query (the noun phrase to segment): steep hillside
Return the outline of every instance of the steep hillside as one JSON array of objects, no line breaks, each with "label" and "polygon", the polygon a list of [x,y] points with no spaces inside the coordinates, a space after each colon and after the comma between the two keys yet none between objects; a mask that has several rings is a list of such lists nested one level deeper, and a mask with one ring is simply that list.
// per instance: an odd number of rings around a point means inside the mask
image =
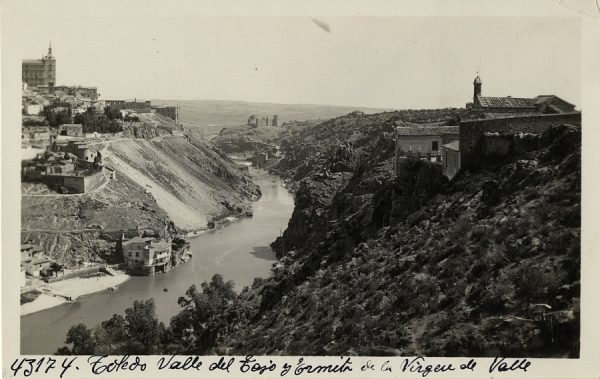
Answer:
[{"label": "steep hillside", "polygon": [[285,128],[268,126],[270,127],[253,128],[247,127],[239,128],[226,128],[222,129],[219,135],[214,138],[211,142],[215,143],[219,148],[228,153],[237,153],[254,152],[266,150],[272,145],[278,145],[282,137],[291,133]]},{"label": "steep hillside", "polygon": [[250,211],[250,207],[245,200],[256,200],[259,195],[258,189],[226,156],[211,145],[194,135],[186,137],[164,137],[160,140],[147,141],[138,139],[130,139],[112,143],[108,148],[107,164],[112,164],[118,173],[129,177],[147,189],[157,201],[159,205],[179,227],[187,230],[205,227],[208,219],[220,218],[233,214],[243,214]]},{"label": "steep hillside", "polygon": [[382,144],[379,148],[353,152],[342,156],[363,155],[353,174],[345,167],[352,159],[335,160],[326,167],[316,166],[313,174],[304,176],[297,192],[296,208],[288,229],[274,245],[281,259],[272,279],[256,281],[252,288],[242,292],[232,307],[238,316],[219,340],[216,352],[267,354],[320,354],[486,356],[577,357],[579,352],[580,198],[580,128],[564,126],[549,131],[537,138],[537,149],[464,173],[450,183],[442,176],[439,167],[425,162],[408,160],[402,163],[398,178],[393,177],[390,151]]},{"label": "steep hillside", "polygon": [[108,181],[97,190],[81,195],[70,195],[22,196],[22,240],[42,241],[50,255],[67,264],[72,264],[82,257],[87,260],[107,257],[113,250],[115,236],[120,229],[126,230],[137,226],[160,229],[166,219],[173,221],[178,228],[185,230],[205,228],[209,219],[216,219],[232,215],[244,215],[251,212],[250,202],[260,197],[260,190],[229,158],[211,144],[193,135],[188,137],[168,135],[150,140],[129,138],[102,143],[95,146],[102,151],[105,165],[116,170],[116,179]]}]

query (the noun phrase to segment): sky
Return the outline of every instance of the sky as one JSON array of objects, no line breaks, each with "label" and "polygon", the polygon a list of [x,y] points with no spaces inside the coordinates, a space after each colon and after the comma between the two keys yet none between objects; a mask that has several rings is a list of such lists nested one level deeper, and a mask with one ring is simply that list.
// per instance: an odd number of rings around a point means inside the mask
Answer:
[{"label": "sky", "polygon": [[165,12],[164,8],[142,7],[120,7],[118,3],[94,2],[64,7],[21,7],[16,35],[20,38],[21,58],[37,58],[46,53],[50,39],[57,62],[57,84],[97,86],[103,99],[213,99],[284,103],[322,104],[387,108],[430,108],[463,106],[472,99],[472,83],[477,72],[482,77],[484,95],[495,96],[531,97],[542,94],[555,94],[576,105],[580,104],[581,27],[578,18],[346,16],[246,16],[200,15],[184,8]]}]

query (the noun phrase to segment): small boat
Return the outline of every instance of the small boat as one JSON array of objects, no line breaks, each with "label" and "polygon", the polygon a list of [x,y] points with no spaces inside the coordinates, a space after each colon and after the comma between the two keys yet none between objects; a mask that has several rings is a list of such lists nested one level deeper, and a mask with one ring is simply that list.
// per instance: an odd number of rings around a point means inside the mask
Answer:
[{"label": "small boat", "polygon": [[168,292],[168,288],[164,287],[166,288],[163,288],[163,292]]}]

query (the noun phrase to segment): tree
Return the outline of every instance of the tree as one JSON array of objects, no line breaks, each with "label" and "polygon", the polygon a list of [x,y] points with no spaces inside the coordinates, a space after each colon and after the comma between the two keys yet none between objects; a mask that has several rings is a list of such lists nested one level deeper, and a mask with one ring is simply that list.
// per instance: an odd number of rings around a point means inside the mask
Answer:
[{"label": "tree", "polygon": [[145,301],[134,301],[133,308],[129,308],[125,310],[126,331],[128,340],[127,354],[150,354],[156,351],[160,341],[159,327],[159,323],[155,315],[155,306],[153,298]]},{"label": "tree", "polygon": [[179,345],[179,352],[201,354],[205,353],[214,346],[219,335],[220,330],[225,326],[227,310],[236,296],[234,289],[234,283],[230,281],[225,282],[221,274],[215,274],[210,283],[205,282],[201,284],[202,293],[193,284],[186,292],[186,296],[178,298],[178,303],[183,308],[181,312],[172,318],[166,334],[172,345]]},{"label": "tree", "polygon": [[127,122],[131,122],[131,123],[135,122],[139,122],[140,121],[139,117],[135,115],[131,116],[129,114],[125,116],[123,120]]},{"label": "tree", "polygon": [[132,308],[125,309],[125,317],[116,314],[93,329],[89,329],[82,324],[71,327],[67,335],[66,343],[74,345],[70,350],[68,346],[58,349],[57,354],[136,354],[195,353],[205,353],[215,345],[221,331],[232,318],[231,306],[236,296],[232,280],[225,282],[220,274],[215,274],[209,283],[202,283],[200,292],[194,284],[186,291],[186,295],[179,298],[178,302],[183,309],[172,319],[168,328],[156,319],[154,299],[135,301]]},{"label": "tree", "polygon": [[49,124],[47,120],[39,120],[29,119],[24,121],[23,122],[23,126],[48,126]]},{"label": "tree", "polygon": [[98,352],[106,354],[127,354],[126,347],[128,343],[127,325],[125,320],[122,315],[114,314],[111,319],[102,322],[95,330],[95,336]]},{"label": "tree", "polygon": [[83,324],[79,324],[74,326],[69,329],[65,343],[72,344],[72,348],[70,349],[67,347],[60,349],[59,348],[59,352],[64,353],[66,352],[73,355],[90,355],[94,353],[94,341],[92,335],[92,331]]},{"label": "tree", "polygon": [[56,128],[62,124],[71,124],[72,114],[70,106],[65,110],[56,111],[56,106],[52,105],[49,105],[44,107],[42,112],[50,126]]},{"label": "tree", "polygon": [[109,120],[122,119],[123,117],[120,111],[118,109],[108,106],[104,108],[104,114],[108,119]]},{"label": "tree", "polygon": [[54,261],[50,264],[51,271],[52,270],[55,274],[56,277],[58,273],[59,272],[63,270],[63,266]]},{"label": "tree", "polygon": [[105,113],[98,113],[94,107],[89,107],[85,112],[77,114],[74,121],[76,123],[82,124],[83,132],[88,133],[98,132],[101,133],[114,133],[122,131],[122,125],[115,119],[109,119]]}]

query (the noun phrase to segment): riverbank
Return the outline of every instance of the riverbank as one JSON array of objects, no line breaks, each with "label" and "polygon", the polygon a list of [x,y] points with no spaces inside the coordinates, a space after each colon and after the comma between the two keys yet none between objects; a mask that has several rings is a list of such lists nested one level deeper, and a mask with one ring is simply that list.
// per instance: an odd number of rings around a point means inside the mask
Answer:
[{"label": "riverbank", "polygon": [[130,276],[123,273],[112,276],[101,276],[86,278],[74,278],[47,284],[39,288],[43,293],[34,300],[21,305],[21,316],[27,315],[54,307],[70,301],[74,301],[79,297],[112,288],[121,284],[128,280]]}]

